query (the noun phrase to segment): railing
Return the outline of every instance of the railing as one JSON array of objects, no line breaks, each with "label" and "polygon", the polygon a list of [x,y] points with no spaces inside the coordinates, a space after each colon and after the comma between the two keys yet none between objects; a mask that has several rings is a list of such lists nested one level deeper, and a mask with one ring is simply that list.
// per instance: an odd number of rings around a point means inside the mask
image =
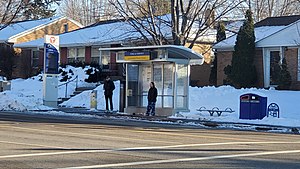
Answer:
[{"label": "railing", "polygon": [[70,80],[69,80],[66,82],[62,84],[58,85],[58,87],[60,87],[65,85],[66,86],[65,91],[65,98],[67,98],[68,86],[69,83],[75,81],[76,79],[76,85],[75,89],[77,89],[78,85],[78,74],[74,79]]}]

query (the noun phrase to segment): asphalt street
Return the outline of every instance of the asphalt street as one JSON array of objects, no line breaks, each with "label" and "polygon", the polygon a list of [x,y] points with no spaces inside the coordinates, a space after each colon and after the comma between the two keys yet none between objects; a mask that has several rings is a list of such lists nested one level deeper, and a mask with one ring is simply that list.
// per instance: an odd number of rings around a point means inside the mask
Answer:
[{"label": "asphalt street", "polygon": [[110,118],[88,119],[82,119],[78,117],[62,117],[24,114],[7,112],[0,112],[0,168],[10,169],[11,168],[66,168],[186,168],[225,169],[233,168],[254,169],[300,169],[300,135],[267,133],[263,132],[257,132],[211,129],[205,129],[196,127],[178,126],[174,125],[134,121]]}]

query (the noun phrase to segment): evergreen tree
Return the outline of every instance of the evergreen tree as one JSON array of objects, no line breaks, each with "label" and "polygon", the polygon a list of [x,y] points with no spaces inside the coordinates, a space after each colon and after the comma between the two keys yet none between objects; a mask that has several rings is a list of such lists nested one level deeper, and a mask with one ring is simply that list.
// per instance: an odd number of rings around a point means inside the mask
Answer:
[{"label": "evergreen tree", "polygon": [[245,20],[243,25],[240,29],[237,36],[236,43],[234,47],[234,51],[232,57],[231,65],[229,65],[224,69],[225,73],[227,76],[227,81],[233,85],[240,88],[241,87],[251,87],[255,86],[257,80],[256,69],[253,63],[254,58],[255,54],[255,43],[254,24],[251,11],[247,9],[246,14],[246,20]]},{"label": "evergreen tree", "polygon": [[276,83],[279,85],[275,88],[281,90],[288,89],[289,89],[291,84],[291,76],[288,70],[288,69],[287,65],[286,60],[287,59],[283,58],[282,63],[280,66],[280,69],[278,73],[278,79],[276,79]]},{"label": "evergreen tree", "polygon": [[4,76],[5,77],[9,80],[11,80],[12,76],[13,61],[13,57],[15,56],[14,50],[12,46],[13,45],[3,44],[0,47],[0,76]]},{"label": "evergreen tree", "polygon": [[[211,85],[217,85],[217,52],[215,52],[214,57],[214,59],[211,65],[211,69],[209,81]],[[224,23],[220,22],[221,23],[218,23],[217,29],[217,33],[216,40],[217,38],[217,43],[225,39],[226,39],[225,27]]]}]

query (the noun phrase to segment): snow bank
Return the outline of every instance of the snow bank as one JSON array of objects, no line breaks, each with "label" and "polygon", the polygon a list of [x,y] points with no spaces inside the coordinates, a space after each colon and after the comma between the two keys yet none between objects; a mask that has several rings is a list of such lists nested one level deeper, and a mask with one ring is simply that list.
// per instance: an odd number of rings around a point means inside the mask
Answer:
[{"label": "snow bank", "polygon": [[[11,81],[11,91],[0,92],[0,111],[19,111],[42,110],[50,110],[54,109],[43,105],[43,89],[42,74],[31,78],[25,79],[15,79]],[[78,82],[74,81],[68,84],[67,92],[69,97],[75,90],[76,84],[80,87],[86,87],[97,86],[93,83],[88,83],[84,81],[87,77],[85,70],[90,67],[86,67],[85,69],[79,68],[75,68],[71,66],[67,66],[69,67],[63,68],[64,71],[69,72],[71,69],[73,73],[67,73],[71,80],[78,76]],[[66,86],[64,85],[58,88],[58,97],[61,98],[65,97]],[[66,82],[59,82],[60,85]],[[59,77],[60,80],[63,77]],[[85,100],[87,99],[82,99]]]},{"label": "snow bank", "polygon": [[[196,87],[190,87],[189,91],[190,93],[190,113],[179,113],[186,118],[195,119],[202,119],[215,121],[230,122],[252,123],[255,124],[267,124],[272,125],[295,126],[300,127],[300,104],[298,104],[298,100],[300,97],[300,92],[296,91],[280,91],[272,89],[269,90],[252,88],[250,89],[236,89],[230,86],[223,86],[219,87],[204,87],[200,88]],[[280,118],[269,117],[269,118],[266,117],[262,120],[247,120],[239,119],[239,99],[240,95],[247,93],[252,93],[257,94],[261,96],[267,97],[268,105],[274,102],[278,104],[280,108]],[[211,109],[217,107],[220,109],[232,108],[235,112],[233,113],[224,113],[219,117],[215,114],[212,118],[208,112],[199,112],[195,110],[203,106],[207,108],[207,109]]]},{"label": "snow bank", "polygon": [[31,78],[24,80],[25,79],[20,79],[12,80],[11,85],[11,91],[7,91],[3,92],[0,93],[0,110],[4,111],[4,110],[8,111],[12,110],[17,111],[40,110],[47,110],[52,109],[43,105],[42,94],[42,82],[38,79],[40,79],[40,75],[35,77]]}]

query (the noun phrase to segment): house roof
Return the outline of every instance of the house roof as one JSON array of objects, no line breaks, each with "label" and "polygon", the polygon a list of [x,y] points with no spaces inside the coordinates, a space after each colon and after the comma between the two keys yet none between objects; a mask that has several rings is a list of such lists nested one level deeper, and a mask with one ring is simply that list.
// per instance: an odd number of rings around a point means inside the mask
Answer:
[{"label": "house roof", "polygon": [[[287,29],[287,28],[292,26],[300,21],[300,15],[297,15],[293,16],[273,17],[267,18],[255,24],[255,30],[254,28],[255,36],[255,41],[256,45],[261,41],[273,36],[274,36],[280,32]],[[218,43],[213,46],[214,49],[227,50],[233,50],[236,40],[237,36],[236,34]],[[264,45],[268,46],[265,42]],[[286,37],[282,37],[283,40]],[[262,47],[261,45],[258,47]]]},{"label": "house roof", "polygon": [[[65,47],[86,46],[90,46],[95,45],[93,46],[101,45],[119,43],[123,43],[124,40],[129,40],[127,41],[136,40],[142,37],[138,32],[134,31],[132,27],[128,24],[124,22],[106,22],[108,23],[103,23],[90,26],[74,31],[66,33],[60,35],[60,47]],[[43,38],[32,41],[13,45],[16,47],[23,48],[38,47],[42,48],[44,43],[44,38]]]},{"label": "house roof", "polygon": [[[134,29],[131,25],[126,22],[118,20],[99,22],[83,28],[69,32],[58,35],[60,36],[60,47],[64,47],[87,46],[93,46],[111,44],[121,43],[128,42],[141,39],[142,38],[141,34]],[[39,47],[43,47],[44,39],[43,38],[28,42],[13,45],[16,47],[21,48]],[[167,24],[162,24],[161,32],[166,36],[171,36],[171,32],[167,26],[164,26]],[[147,35],[151,38],[151,36],[145,32],[143,32]],[[164,19],[168,19],[167,17]]]},{"label": "house roof", "polygon": [[[48,18],[36,20],[31,20],[16,22],[13,23],[4,28],[5,29],[0,30],[0,42],[10,42],[12,39],[25,34],[32,31],[33,30],[43,26],[48,25],[59,20],[64,19],[67,17],[50,17],[52,18]],[[80,27],[82,27],[83,26],[79,23],[73,20],[68,18],[70,20],[76,24]]]},{"label": "house roof", "polygon": [[[265,26],[261,27],[255,28],[254,33],[255,31],[255,42],[257,42],[279,31],[285,28],[287,26]],[[235,45],[236,40],[237,36],[236,34],[220,42],[213,46],[214,49],[225,49],[232,50]]]},{"label": "house roof", "polygon": [[[130,42],[142,39],[141,34],[134,28],[129,24],[123,20],[111,20],[109,21],[99,22],[83,28],[59,35],[60,37],[60,47],[90,46],[94,46],[112,44],[121,44]],[[164,15],[159,19],[164,20],[160,23],[160,29],[156,28],[162,33],[164,37],[171,38],[172,36],[172,31],[170,26],[167,24],[171,22],[170,15]],[[30,48],[43,47],[44,38],[32,41],[18,44],[13,45],[19,48]],[[197,39],[198,41],[205,42],[213,43],[215,39],[215,30],[207,30],[204,35]],[[141,27],[141,31],[150,39],[153,38]],[[190,38],[193,38],[194,34],[191,34]],[[147,21],[144,22],[147,24]],[[196,29],[196,27],[192,29]]]}]

